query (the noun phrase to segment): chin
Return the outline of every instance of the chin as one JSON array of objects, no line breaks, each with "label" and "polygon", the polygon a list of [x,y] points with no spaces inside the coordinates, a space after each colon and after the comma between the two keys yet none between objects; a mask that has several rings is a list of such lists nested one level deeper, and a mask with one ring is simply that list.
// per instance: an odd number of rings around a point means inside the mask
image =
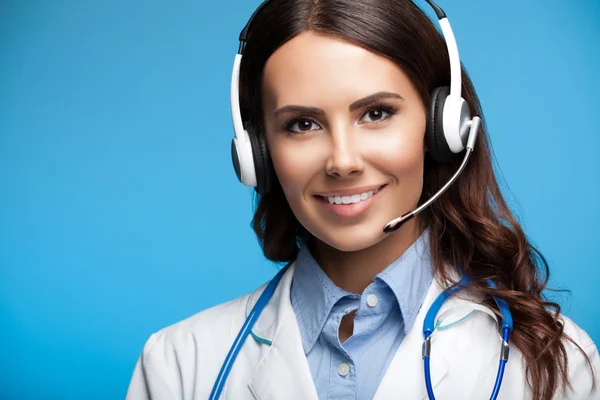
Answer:
[{"label": "chin", "polygon": [[353,252],[363,250],[373,246],[385,239],[387,236],[383,231],[382,226],[370,224],[370,226],[359,225],[350,230],[348,227],[340,227],[339,233],[337,229],[312,229],[308,230],[315,238],[340,251],[347,252]]}]

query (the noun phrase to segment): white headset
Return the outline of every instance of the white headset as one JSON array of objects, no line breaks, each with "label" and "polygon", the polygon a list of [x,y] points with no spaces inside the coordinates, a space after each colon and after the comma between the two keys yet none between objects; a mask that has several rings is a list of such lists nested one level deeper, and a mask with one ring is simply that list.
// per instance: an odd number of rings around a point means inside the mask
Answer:
[{"label": "white headset", "polygon": [[[436,88],[431,93],[431,106],[427,122],[427,128],[425,137],[429,152],[433,159],[439,162],[449,162],[456,159],[456,155],[465,150],[473,120],[467,103],[461,96],[461,65],[456,41],[450,24],[443,10],[430,0],[426,0],[436,12],[447,47],[450,61],[451,77],[450,87],[445,86]],[[259,194],[264,194],[269,190],[272,172],[267,147],[263,137],[249,124],[243,122],[240,109],[239,88],[239,78],[241,61],[245,46],[247,35],[253,20],[258,13],[270,0],[266,0],[257,8],[240,34],[240,46],[234,60],[231,83],[231,105],[232,117],[235,135],[232,141],[232,161],[238,178],[244,185],[255,188]]]}]

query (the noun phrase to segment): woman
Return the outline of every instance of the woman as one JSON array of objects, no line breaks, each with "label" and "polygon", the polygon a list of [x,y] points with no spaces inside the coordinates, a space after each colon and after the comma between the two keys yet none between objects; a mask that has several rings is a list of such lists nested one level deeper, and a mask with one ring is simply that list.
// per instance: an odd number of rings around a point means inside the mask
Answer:
[{"label": "woman", "polygon": [[[417,214],[406,212],[427,204],[468,158],[464,150],[432,133],[449,125],[439,113],[448,92],[434,89],[449,85],[452,52],[427,16],[409,0],[272,0],[253,16],[240,69],[240,105],[254,151],[250,161],[242,155],[242,142],[236,141],[236,170],[244,182],[258,187],[259,203],[252,223],[267,259],[288,263],[279,283],[202,312],[152,335],[146,344],[131,381],[127,399],[203,399],[216,397],[231,399],[423,399],[434,394],[442,399],[489,399],[499,374],[499,359],[509,355],[499,394],[500,399],[596,399],[600,358],[590,337],[560,312],[560,307],[542,298],[549,271],[543,256],[531,245],[501,195],[492,166],[489,141],[483,125],[477,134],[476,118],[455,127],[459,142],[471,137],[474,154],[458,178],[437,200]],[[226,380],[219,372],[244,322],[263,292],[275,290],[243,344]],[[422,329],[434,301],[448,287],[462,287],[434,313],[435,327],[425,346],[430,369],[430,385],[423,380]],[[482,116],[479,101],[464,69],[460,88],[467,112]],[[499,322],[510,334],[510,349],[498,347]],[[399,215],[409,215],[403,222],[384,232],[383,227]],[[222,392],[216,389],[215,381],[225,384]],[[444,13],[432,4],[441,19]]]}]

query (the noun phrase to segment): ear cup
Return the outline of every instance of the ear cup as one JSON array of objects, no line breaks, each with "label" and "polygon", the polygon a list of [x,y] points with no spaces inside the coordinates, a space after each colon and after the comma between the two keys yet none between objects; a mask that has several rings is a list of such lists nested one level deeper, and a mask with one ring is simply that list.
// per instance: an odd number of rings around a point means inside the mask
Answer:
[{"label": "ear cup", "polygon": [[266,143],[262,135],[259,135],[252,125],[248,124],[247,129],[251,144],[257,182],[256,191],[262,195],[268,192],[270,188],[272,170],[271,163]]},{"label": "ear cup", "polygon": [[451,151],[444,134],[443,125],[443,112],[446,99],[450,92],[450,88],[447,86],[435,88],[431,95],[431,105],[427,121],[426,132],[425,137],[428,150],[432,158],[436,161],[442,163],[447,163],[452,161],[457,158],[457,155]]}]

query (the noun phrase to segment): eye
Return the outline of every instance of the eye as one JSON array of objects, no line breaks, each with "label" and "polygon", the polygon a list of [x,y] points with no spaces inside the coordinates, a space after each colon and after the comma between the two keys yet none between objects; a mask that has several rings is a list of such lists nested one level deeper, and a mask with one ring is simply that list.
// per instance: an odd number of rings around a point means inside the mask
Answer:
[{"label": "eye", "polygon": [[390,105],[382,104],[378,104],[380,105],[375,105],[368,109],[363,115],[360,122],[367,122],[367,123],[371,122],[378,123],[382,122],[386,120],[397,112],[396,108]]},{"label": "eye", "polygon": [[285,129],[290,132],[300,134],[322,128],[318,124],[310,119],[304,118],[295,118],[285,124]]}]

